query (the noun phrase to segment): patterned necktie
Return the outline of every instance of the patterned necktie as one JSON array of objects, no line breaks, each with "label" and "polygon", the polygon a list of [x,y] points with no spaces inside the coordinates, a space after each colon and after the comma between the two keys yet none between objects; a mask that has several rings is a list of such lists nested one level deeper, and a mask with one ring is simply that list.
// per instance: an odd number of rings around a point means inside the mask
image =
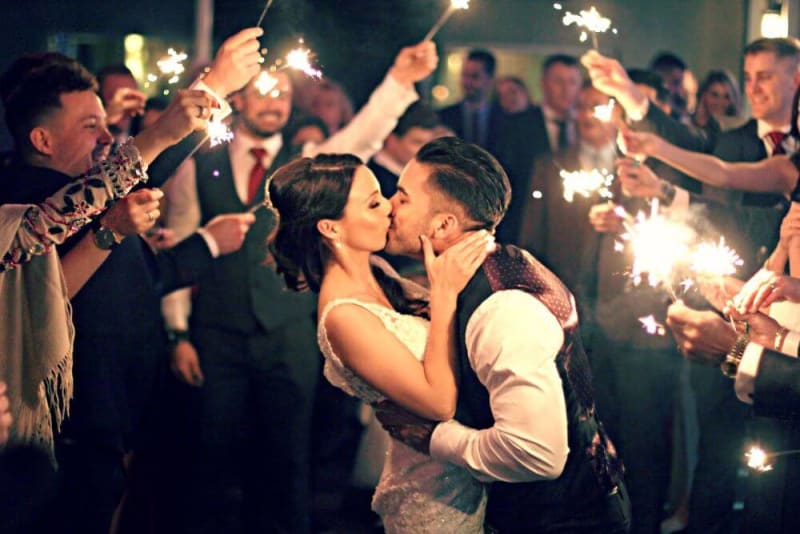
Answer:
[{"label": "patterned necktie", "polygon": [[785,148],[784,148],[782,143],[786,136],[786,134],[782,132],[778,131],[772,131],[767,133],[765,137],[769,138],[772,143],[773,148],[771,155],[773,156],[777,155],[786,154]]},{"label": "patterned necktie", "polygon": [[251,204],[256,198],[259,189],[262,185],[266,169],[263,164],[263,158],[267,155],[267,151],[263,148],[252,148],[248,151],[256,160],[249,174],[248,191],[247,204]]}]

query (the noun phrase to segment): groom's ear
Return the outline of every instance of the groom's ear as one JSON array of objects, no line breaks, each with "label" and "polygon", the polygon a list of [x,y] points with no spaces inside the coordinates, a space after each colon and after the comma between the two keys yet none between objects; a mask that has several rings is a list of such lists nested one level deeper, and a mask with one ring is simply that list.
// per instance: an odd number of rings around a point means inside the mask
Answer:
[{"label": "groom's ear", "polygon": [[332,220],[328,219],[322,219],[317,222],[316,227],[320,234],[327,239],[334,240],[340,237],[338,233],[337,228],[335,224]]},{"label": "groom's ear", "polygon": [[458,218],[455,214],[447,212],[441,212],[434,216],[433,223],[433,238],[436,239],[448,240],[458,235],[461,231],[461,226]]}]

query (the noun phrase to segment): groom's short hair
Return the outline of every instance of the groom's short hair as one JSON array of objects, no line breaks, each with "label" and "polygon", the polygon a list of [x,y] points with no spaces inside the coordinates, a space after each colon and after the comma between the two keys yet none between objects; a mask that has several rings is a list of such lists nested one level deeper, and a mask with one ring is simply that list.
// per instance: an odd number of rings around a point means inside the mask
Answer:
[{"label": "groom's short hair", "polygon": [[415,158],[418,162],[431,168],[430,183],[434,188],[462,206],[468,216],[484,228],[492,231],[502,219],[509,205],[511,190],[509,179],[499,162],[486,150],[476,145],[468,143],[457,137],[445,137],[434,140],[421,148]]}]

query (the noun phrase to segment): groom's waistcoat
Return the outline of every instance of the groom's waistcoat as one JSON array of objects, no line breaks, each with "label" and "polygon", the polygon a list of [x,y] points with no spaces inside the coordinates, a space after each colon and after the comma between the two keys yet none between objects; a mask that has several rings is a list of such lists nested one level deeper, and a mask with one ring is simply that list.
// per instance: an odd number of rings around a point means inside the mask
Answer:
[{"label": "groom's waistcoat", "polygon": [[[614,490],[619,481],[622,469],[613,447],[595,416],[590,367],[581,342],[574,302],[569,291],[556,276],[526,252],[514,246],[505,246],[490,256],[459,297],[458,310],[459,367],[460,381],[456,419],[466,425],[478,429],[490,428],[494,423],[487,390],[479,381],[469,362],[465,337],[467,324],[474,311],[493,293],[509,289],[523,290],[537,298],[558,320],[564,331],[564,342],[555,360],[561,380],[567,410],[569,455],[562,475],[556,480],[525,483],[492,483],[486,521],[501,531],[538,531],[553,523],[560,523],[576,511],[598,502]],[[531,324],[527,335],[537,336],[537,324]],[[517,358],[527,358],[527,354],[518,354]]]},{"label": "groom's waistcoat", "polygon": [[[199,284],[192,308],[192,325],[215,327],[244,334],[271,331],[292,320],[310,317],[313,312],[314,302],[313,295],[287,290],[283,280],[268,262],[267,238],[275,223],[274,213],[263,208],[256,212],[256,222],[250,227],[240,251],[215,259],[212,273]],[[218,214],[246,212],[249,207],[242,203],[235,189],[229,151],[226,146],[195,155],[197,191],[203,226]],[[285,144],[265,174],[265,178],[297,155],[299,151]],[[258,191],[254,203],[264,201],[263,185]]]}]

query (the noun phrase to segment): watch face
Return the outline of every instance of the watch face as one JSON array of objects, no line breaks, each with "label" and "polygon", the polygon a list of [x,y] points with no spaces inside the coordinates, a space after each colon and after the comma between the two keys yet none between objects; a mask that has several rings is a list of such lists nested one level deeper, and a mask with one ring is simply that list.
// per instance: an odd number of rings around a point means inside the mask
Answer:
[{"label": "watch face", "polygon": [[102,227],[96,231],[95,236],[95,241],[98,247],[105,250],[109,250],[117,244],[113,233],[109,228]]}]

